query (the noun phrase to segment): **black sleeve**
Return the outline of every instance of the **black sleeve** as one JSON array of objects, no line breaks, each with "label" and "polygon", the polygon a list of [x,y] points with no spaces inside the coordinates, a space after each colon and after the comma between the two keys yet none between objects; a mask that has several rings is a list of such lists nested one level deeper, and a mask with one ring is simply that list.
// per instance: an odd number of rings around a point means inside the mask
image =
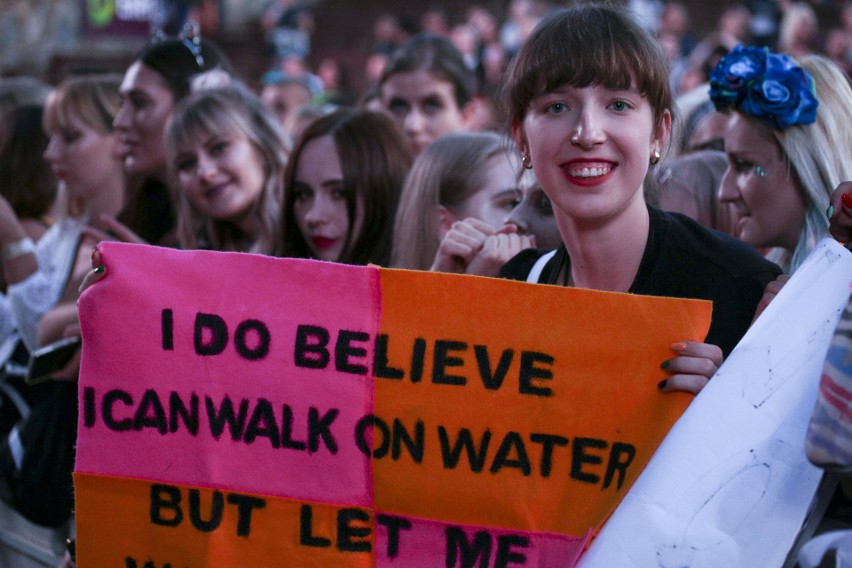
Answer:
[{"label": "black sleeve", "polygon": [[523,281],[525,282],[537,259],[548,251],[533,249],[525,249],[513,257],[502,266],[498,274],[499,278]]},{"label": "black sleeve", "polygon": [[713,299],[713,313],[710,329],[704,342],[720,346],[726,359],[747,331],[754,317],[757,306],[763,294],[766,285],[773,280],[780,274],[780,269],[778,273],[767,271],[733,280],[718,296]]}]

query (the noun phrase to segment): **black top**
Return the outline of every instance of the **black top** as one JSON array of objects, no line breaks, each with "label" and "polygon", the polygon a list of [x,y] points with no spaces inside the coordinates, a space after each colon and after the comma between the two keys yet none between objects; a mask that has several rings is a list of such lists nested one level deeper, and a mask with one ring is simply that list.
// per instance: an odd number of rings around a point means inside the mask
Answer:
[{"label": "black top", "polygon": [[[650,221],[649,238],[636,276],[628,293],[656,296],[713,300],[712,322],[705,342],[719,346],[726,358],[748,329],[766,285],[783,272],[778,266],[759,255],[754,248],[731,236],[706,228],[682,214],[661,211],[649,206]],[[500,270],[499,277],[525,281],[538,258],[549,251],[528,249],[509,260]],[[571,266],[564,244],[546,265],[539,279],[541,283],[555,284],[562,265]]]}]

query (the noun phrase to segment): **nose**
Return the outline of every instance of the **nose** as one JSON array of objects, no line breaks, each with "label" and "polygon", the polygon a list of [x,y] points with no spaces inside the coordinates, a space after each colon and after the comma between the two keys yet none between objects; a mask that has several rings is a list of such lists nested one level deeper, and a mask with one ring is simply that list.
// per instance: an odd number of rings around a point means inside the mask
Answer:
[{"label": "nose", "polygon": [[196,173],[199,179],[203,182],[210,181],[213,177],[217,170],[217,168],[215,160],[211,158],[204,153],[201,153],[198,158],[196,169]]},{"label": "nose", "polygon": [[739,190],[736,184],[735,176],[729,166],[720,183],[718,194],[718,198],[720,202],[731,202],[736,201],[739,197]]},{"label": "nose", "polygon": [[316,226],[321,224],[328,220],[329,214],[331,209],[329,200],[320,193],[312,201],[305,215],[305,219],[308,224],[312,226]]},{"label": "nose", "polygon": [[528,231],[528,222],[525,213],[525,203],[523,201],[511,210],[504,220],[504,225],[513,224],[517,227],[519,234],[526,234]]},{"label": "nose", "polygon": [[55,162],[59,157],[59,141],[57,135],[51,135],[47,146],[43,154],[44,158],[49,162]]},{"label": "nose", "polygon": [[571,143],[579,147],[586,149],[591,149],[603,143],[606,138],[601,122],[592,109],[587,108],[578,113],[570,139]]},{"label": "nose", "polygon": [[121,104],[121,105],[113,121],[113,128],[116,130],[127,130],[130,126],[131,121],[130,118],[130,114],[129,105],[125,102]]},{"label": "nose", "polygon": [[422,112],[416,108],[412,108],[406,115],[403,122],[404,131],[413,133],[421,131],[425,123],[425,118]]}]

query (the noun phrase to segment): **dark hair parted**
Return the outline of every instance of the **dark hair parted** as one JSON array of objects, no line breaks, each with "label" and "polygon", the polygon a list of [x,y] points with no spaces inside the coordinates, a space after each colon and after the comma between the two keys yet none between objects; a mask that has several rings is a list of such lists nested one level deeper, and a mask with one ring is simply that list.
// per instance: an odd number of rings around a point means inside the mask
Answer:
[{"label": "dark hair parted", "polygon": [[595,5],[581,5],[560,10],[545,18],[535,29],[509,67],[504,87],[504,99],[510,126],[522,123],[534,98],[565,85],[580,88],[597,85],[620,90],[635,87],[650,103],[658,125],[667,109],[673,113],[673,97],[670,86],[668,66],[658,42],[626,13],[607,6]]},{"label": "dark hair parted", "polygon": [[48,213],[56,197],[56,181],[49,166],[43,156],[49,141],[48,137],[42,127],[43,107],[39,105],[20,107],[4,115],[1,120],[0,133],[3,138],[0,142],[0,194],[6,199],[19,218],[38,218]]},{"label": "dark hair parted", "polygon": [[176,101],[190,94],[192,79],[198,74],[215,69],[220,69],[229,73],[233,72],[232,67],[224,53],[216,46],[205,40],[200,40],[199,53],[203,64],[199,66],[199,61],[188,46],[188,40],[176,39],[169,39],[152,43],[145,46],[133,60],[141,62],[155,71],[165,80]]},{"label": "dark hair parted", "polygon": [[478,90],[475,73],[466,65],[461,54],[451,41],[443,37],[431,34],[423,33],[415,36],[398,48],[390,57],[379,81],[379,88],[393,75],[419,71],[425,71],[453,85],[454,96],[457,106],[461,109],[470,102]]},{"label": "dark hair parted", "polygon": [[[315,120],[303,131],[292,150],[285,175],[283,221],[285,257],[311,258],[311,252],[296,222],[294,213],[296,170],[304,148],[311,141],[330,134],[334,142],[341,168],[349,223],[349,230],[343,252],[337,261],[346,264],[364,265],[370,263],[385,266],[389,265],[392,242],[393,222],[405,178],[413,160],[412,154],[404,134],[392,119],[382,113],[358,109],[343,109]],[[363,221],[359,235],[352,234],[359,199],[363,200]]]}]

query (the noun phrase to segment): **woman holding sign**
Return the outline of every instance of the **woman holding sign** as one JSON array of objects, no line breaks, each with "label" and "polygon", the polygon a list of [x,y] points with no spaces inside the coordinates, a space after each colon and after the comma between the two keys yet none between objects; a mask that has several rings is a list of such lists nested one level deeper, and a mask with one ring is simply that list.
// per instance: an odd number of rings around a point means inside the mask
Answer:
[{"label": "woman holding sign", "polygon": [[571,8],[551,15],[537,27],[517,56],[507,74],[506,93],[510,124],[525,167],[534,171],[553,208],[563,245],[551,254],[528,249],[505,264],[500,274],[515,279],[618,292],[713,300],[713,320],[705,342],[685,341],[672,344],[673,357],[663,362],[659,389],[699,392],[746,331],[765,288],[781,271],[737,239],[706,229],[683,215],[662,212],[646,205],[644,193],[650,165],[658,163],[669,142],[673,115],[673,103],[666,61],[654,39],[625,14],[597,5]]}]

